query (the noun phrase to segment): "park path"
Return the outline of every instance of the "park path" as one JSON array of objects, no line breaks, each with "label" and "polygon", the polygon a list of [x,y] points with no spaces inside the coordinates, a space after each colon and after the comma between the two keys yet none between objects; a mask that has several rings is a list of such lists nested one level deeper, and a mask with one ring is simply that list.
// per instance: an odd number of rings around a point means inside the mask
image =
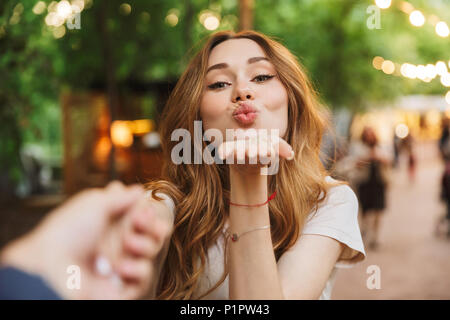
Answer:
[{"label": "park path", "polygon": [[[417,157],[416,177],[414,182],[409,182],[405,158],[401,158],[399,168],[392,171],[387,206],[380,228],[380,247],[375,251],[370,251],[365,243],[367,256],[366,260],[349,269],[339,269],[331,299],[450,299],[450,240],[435,235],[436,223],[445,210],[445,206],[439,200],[440,180],[443,169],[443,165],[439,158],[438,150],[434,142],[418,144],[415,149]],[[370,275],[366,271],[371,264],[379,266],[381,273],[381,289],[367,289],[366,282]]]}]

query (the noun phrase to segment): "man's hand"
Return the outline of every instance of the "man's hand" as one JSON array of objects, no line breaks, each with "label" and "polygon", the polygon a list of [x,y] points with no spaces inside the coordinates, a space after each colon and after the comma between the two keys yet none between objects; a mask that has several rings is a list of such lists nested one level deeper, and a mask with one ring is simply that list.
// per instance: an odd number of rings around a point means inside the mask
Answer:
[{"label": "man's hand", "polygon": [[[75,196],[63,205],[51,212],[37,228],[8,246],[1,255],[1,262],[41,276],[64,298],[77,299],[135,299],[144,294],[152,273],[152,259],[162,240],[171,231],[152,218],[153,214],[148,206],[138,205],[144,197],[144,189],[139,186],[127,187],[115,181],[105,189],[85,191]],[[134,224],[141,223],[144,232],[138,232],[123,234],[123,241],[128,245],[105,249],[102,244],[115,226],[120,225],[129,214]],[[73,265],[79,267],[81,277],[80,290],[72,289],[66,284],[69,278],[68,267]],[[115,276],[100,274],[95,267],[97,257],[102,257],[115,262],[112,266]]]}]

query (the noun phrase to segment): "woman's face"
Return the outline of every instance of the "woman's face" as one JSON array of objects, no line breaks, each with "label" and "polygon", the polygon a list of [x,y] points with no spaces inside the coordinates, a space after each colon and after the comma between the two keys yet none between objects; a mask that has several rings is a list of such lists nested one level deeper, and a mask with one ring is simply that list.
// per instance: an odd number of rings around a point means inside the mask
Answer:
[{"label": "woman's face", "polygon": [[279,79],[274,66],[268,61],[262,48],[255,42],[249,39],[231,39],[218,44],[211,52],[208,63],[208,70],[204,82],[204,89],[200,107],[200,114],[204,130],[212,128],[219,129],[226,140],[226,129],[250,128],[259,129],[270,129],[279,129],[279,134],[282,138],[287,130],[288,110],[288,96],[285,88]]}]

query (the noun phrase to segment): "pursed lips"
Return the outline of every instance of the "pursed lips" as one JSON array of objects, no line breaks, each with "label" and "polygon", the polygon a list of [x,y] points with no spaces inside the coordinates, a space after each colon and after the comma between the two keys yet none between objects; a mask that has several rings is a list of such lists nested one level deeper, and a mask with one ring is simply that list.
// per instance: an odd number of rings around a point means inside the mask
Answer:
[{"label": "pursed lips", "polygon": [[239,103],[237,108],[233,113],[232,115],[235,120],[241,124],[246,125],[252,124],[256,119],[258,114],[258,110],[254,107],[251,105],[247,103]]}]

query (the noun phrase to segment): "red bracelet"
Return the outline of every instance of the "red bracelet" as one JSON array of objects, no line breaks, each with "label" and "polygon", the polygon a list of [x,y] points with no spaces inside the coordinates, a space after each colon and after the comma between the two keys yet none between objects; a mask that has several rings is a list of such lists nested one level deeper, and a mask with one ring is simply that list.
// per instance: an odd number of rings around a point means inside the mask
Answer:
[{"label": "red bracelet", "polygon": [[275,190],[268,198],[264,203],[260,204],[253,205],[237,204],[230,201],[229,203],[230,205],[246,207],[257,207],[262,206],[266,204],[271,200],[275,198],[276,192]]}]

